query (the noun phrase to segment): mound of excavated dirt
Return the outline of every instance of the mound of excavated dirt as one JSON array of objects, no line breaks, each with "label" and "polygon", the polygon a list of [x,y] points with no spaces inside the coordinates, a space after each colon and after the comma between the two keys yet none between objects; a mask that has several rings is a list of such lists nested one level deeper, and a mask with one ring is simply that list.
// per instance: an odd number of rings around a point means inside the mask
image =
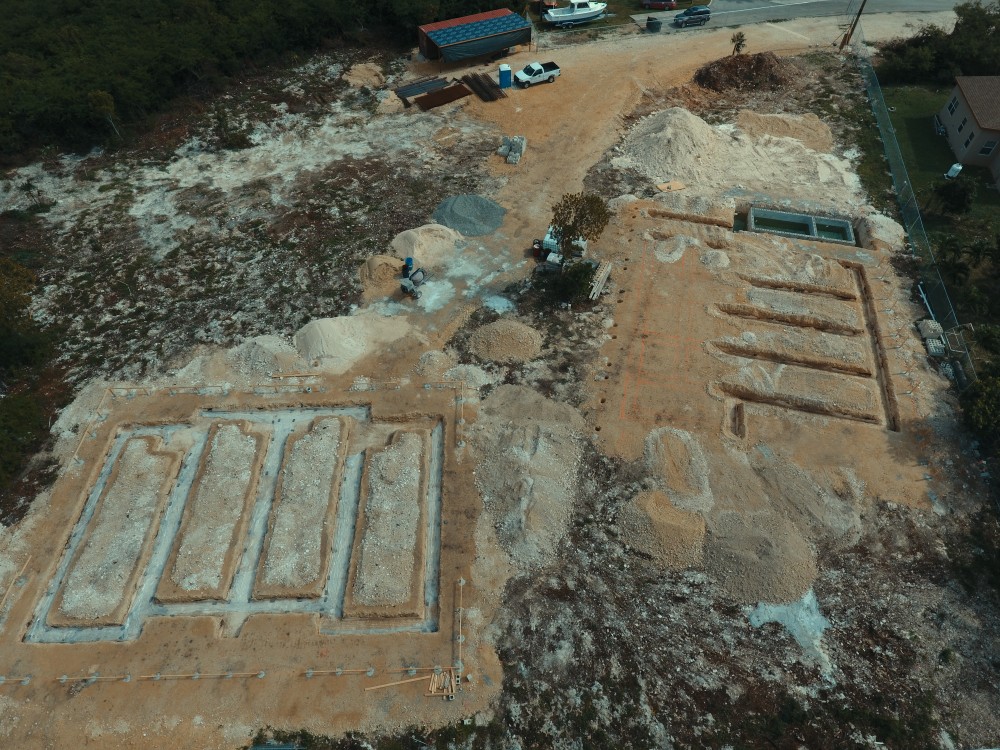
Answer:
[{"label": "mound of excavated dirt", "polygon": [[231,349],[227,352],[226,361],[229,367],[243,376],[253,379],[269,378],[273,374],[282,369],[281,358],[288,360],[298,354],[293,347],[286,339],[275,336],[261,336],[246,341]]},{"label": "mound of excavated dirt", "polygon": [[705,521],[699,514],[676,508],[664,493],[656,491],[637,494],[632,505],[626,508],[620,521],[628,544],[651,555],[664,565],[672,569],[684,569],[701,564],[705,534]]},{"label": "mound of excavated dirt", "polygon": [[516,566],[522,569],[536,568],[550,560],[560,540],[565,534],[577,492],[577,476],[581,452],[580,434],[584,427],[584,422],[578,411],[572,407],[545,398],[533,389],[522,386],[503,385],[498,387],[482,403],[477,421],[471,431],[472,442],[479,454],[475,475],[486,509],[495,529],[499,543]]},{"label": "mound of excavated dirt", "polygon": [[390,248],[395,256],[402,259],[413,257],[416,267],[434,268],[444,265],[453,260],[457,253],[464,245],[462,234],[441,224],[428,224],[417,228],[401,232],[391,241]]},{"label": "mound of excavated dirt", "polygon": [[478,195],[461,195],[449,197],[440,203],[433,215],[434,221],[457,230],[465,236],[479,236],[491,234],[502,224],[506,209],[493,201]]},{"label": "mound of excavated dirt", "polygon": [[444,373],[456,364],[454,357],[448,352],[437,350],[430,350],[421,355],[415,368],[416,374],[424,378],[440,380],[444,378]]},{"label": "mound of excavated dirt", "polygon": [[798,73],[798,69],[794,64],[770,52],[747,55],[731,55],[704,65],[695,72],[694,80],[699,86],[721,92],[731,89],[754,89],[775,90],[792,82]]},{"label": "mound of excavated dirt", "polygon": [[716,578],[727,593],[742,603],[770,602],[779,603],[796,601],[809,589],[817,574],[815,558],[805,538],[792,523],[771,512],[743,513],[730,511],[719,514],[713,521],[705,546],[705,559],[707,571]]},{"label": "mound of excavated dirt", "polygon": [[823,202],[831,205],[856,207],[863,196],[860,182],[847,160],[812,150],[799,140],[791,138],[777,138],[765,135],[757,139],[742,131],[724,127],[714,128],[689,111],[675,107],[653,114],[637,123],[623,142],[621,154],[611,161],[619,169],[633,169],[656,183],[671,179],[683,181],[692,193],[721,192],[736,188],[781,197],[800,198],[804,195],[822,196]]},{"label": "mound of excavated dirt", "polygon": [[765,136],[794,138],[813,150],[823,152],[831,151],[834,143],[831,129],[819,117],[812,113],[802,115],[784,114],[760,114],[747,110],[743,110],[738,113],[736,124],[739,128],[752,137],[758,139]]},{"label": "mound of excavated dirt", "polygon": [[542,338],[540,333],[527,325],[513,320],[502,319],[477,329],[470,338],[470,347],[473,353],[482,360],[501,362],[523,362],[536,358],[541,350]]}]

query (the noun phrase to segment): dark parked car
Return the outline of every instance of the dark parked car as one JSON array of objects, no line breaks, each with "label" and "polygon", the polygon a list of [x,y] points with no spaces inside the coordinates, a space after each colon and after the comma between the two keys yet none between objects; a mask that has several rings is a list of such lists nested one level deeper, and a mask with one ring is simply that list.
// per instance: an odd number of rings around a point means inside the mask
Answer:
[{"label": "dark parked car", "polygon": [[703,25],[710,20],[711,14],[710,8],[706,6],[692,6],[674,17],[674,24],[679,27],[685,27],[691,25]]},{"label": "dark parked car", "polygon": [[677,0],[642,0],[642,8],[646,10],[673,10],[677,8]]}]

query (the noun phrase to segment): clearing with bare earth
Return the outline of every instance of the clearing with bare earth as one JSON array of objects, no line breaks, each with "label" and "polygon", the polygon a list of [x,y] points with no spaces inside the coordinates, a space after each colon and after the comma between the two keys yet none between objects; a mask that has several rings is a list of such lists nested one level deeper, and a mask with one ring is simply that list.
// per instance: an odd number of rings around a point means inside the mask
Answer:
[{"label": "clearing with bare earth", "polygon": [[[50,208],[34,226],[53,247],[32,314],[65,332],[60,355],[79,394],[51,427],[59,476],[16,525],[0,530],[0,738],[11,747],[238,748],[271,738],[328,747],[808,747],[979,748],[999,738],[995,518],[956,416],[956,398],[913,326],[925,314],[897,269],[904,233],[858,179],[857,132],[868,123],[852,58],[830,53],[836,18],[759,25],[748,35],[753,56],[694,73],[731,52],[728,29],[663,37],[629,32],[554,49],[561,78],[489,103],[470,97],[425,113],[402,105],[391,88],[439,70],[438,64],[332,54],[244,84],[220,102],[251,145],[235,152],[215,143],[207,116],[177,114],[133,151],[55,158],[3,175],[0,210],[26,210],[28,180]],[[584,189],[607,198],[614,216],[586,257],[611,272],[600,294],[586,304],[555,306],[532,281],[531,240],[543,236],[558,198]],[[750,207],[844,220],[854,241],[745,230]],[[865,23],[869,40],[915,32],[909,18],[878,14]],[[428,273],[416,299],[398,288],[406,257]],[[517,166],[494,154],[504,136],[525,135],[528,147]],[[731,87],[739,75],[768,76],[768,87]],[[543,54],[520,49],[510,62],[516,68]],[[445,65],[448,77],[486,70]]]}]

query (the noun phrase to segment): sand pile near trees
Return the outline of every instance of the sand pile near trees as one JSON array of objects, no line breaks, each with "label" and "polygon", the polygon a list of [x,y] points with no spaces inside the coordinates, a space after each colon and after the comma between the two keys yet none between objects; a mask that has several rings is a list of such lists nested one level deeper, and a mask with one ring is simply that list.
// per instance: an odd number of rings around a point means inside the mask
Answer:
[{"label": "sand pile near trees", "polygon": [[344,73],[343,78],[350,86],[357,88],[364,87],[375,89],[382,87],[385,82],[385,78],[379,65],[375,63],[361,63],[351,67],[348,71]]},{"label": "sand pile near trees", "polygon": [[428,224],[418,228],[403,231],[394,238],[390,245],[393,255],[401,259],[412,257],[417,267],[433,268],[448,264],[455,258],[457,252],[465,247],[462,234],[441,224]]},{"label": "sand pile near trees", "polygon": [[581,432],[585,426],[579,412],[570,406],[546,399],[533,389],[521,386],[502,385],[498,387],[482,403],[477,421],[471,432],[473,444],[480,455],[475,475],[488,514],[494,525],[500,545],[509,555],[513,563],[522,569],[530,569],[545,564],[553,554],[568,525],[577,491],[577,477],[581,453]]},{"label": "sand pile near trees", "polygon": [[[635,169],[656,184],[673,179],[683,181],[691,191],[727,191],[736,187],[769,195],[801,198],[812,196],[826,204],[854,207],[864,202],[862,188],[848,161],[826,153],[817,153],[798,140],[764,135],[759,138],[738,130],[712,127],[688,110],[674,107],[654,114],[640,121],[625,138],[621,155],[612,160],[615,167]],[[788,128],[796,129],[801,122]]]},{"label": "sand pile near trees", "polygon": [[470,340],[470,348],[476,356],[483,360],[499,362],[522,362],[534,359],[541,352],[542,338],[540,333],[527,325],[513,320],[502,319],[475,330]]}]

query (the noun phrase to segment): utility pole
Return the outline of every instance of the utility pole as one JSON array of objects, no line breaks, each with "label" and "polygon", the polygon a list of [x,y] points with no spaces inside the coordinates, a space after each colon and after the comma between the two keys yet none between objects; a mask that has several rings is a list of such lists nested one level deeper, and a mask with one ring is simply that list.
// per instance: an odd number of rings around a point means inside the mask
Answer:
[{"label": "utility pole", "polygon": [[866,4],[867,0],[863,0],[858,11],[843,38],[838,51],[841,51],[849,44],[854,33],[857,27]]}]

